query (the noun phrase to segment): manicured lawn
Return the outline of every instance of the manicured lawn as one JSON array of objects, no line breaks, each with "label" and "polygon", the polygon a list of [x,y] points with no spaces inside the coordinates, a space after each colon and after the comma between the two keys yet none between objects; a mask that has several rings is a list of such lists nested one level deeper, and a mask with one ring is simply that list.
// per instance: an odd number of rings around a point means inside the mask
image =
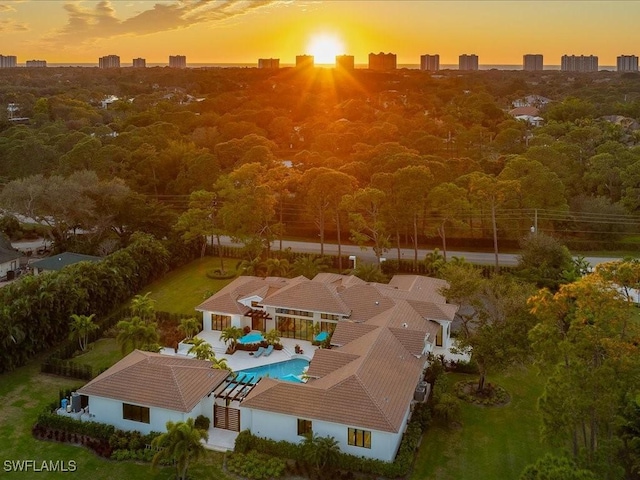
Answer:
[{"label": "manicured lawn", "polygon": [[[152,292],[151,296],[156,302],[156,310],[193,315],[197,313],[194,309],[199,304],[209,295],[219,290],[234,279],[215,280],[206,276],[206,272],[220,268],[220,261],[218,257],[207,257],[194,261],[169,273],[163,278],[149,285],[142,293]],[[224,263],[227,270],[233,271],[238,261],[237,259],[224,258]]]},{"label": "manicured lawn", "polygon": [[[481,407],[463,403],[461,417],[461,427],[454,428],[431,427],[423,438],[411,478],[415,480],[431,479],[435,480],[480,479],[508,479],[518,478],[525,466],[534,462],[552,449],[543,445],[539,439],[540,420],[536,408],[537,400],[543,389],[544,379],[535,375],[532,369],[515,371],[509,374],[490,377],[489,381],[502,385],[511,394],[511,402],[503,407]],[[473,375],[451,375],[451,385],[460,380],[473,379]]]},{"label": "manicured lawn", "polygon": [[[39,360],[35,359],[32,363],[15,371],[0,375],[0,472],[0,476],[18,479],[51,479],[88,478],[92,480],[105,480],[117,478],[130,480],[143,479],[163,479],[172,478],[173,469],[165,468],[157,472],[151,472],[149,464],[126,462],[115,462],[98,457],[83,447],[52,442],[36,440],[31,436],[31,427],[35,422],[40,411],[49,403],[58,399],[58,389],[73,388],[82,385],[83,381],[47,375],[39,374]],[[68,462],[72,460],[76,462],[77,469],[74,473],[64,472],[51,473],[47,472],[5,472],[3,463],[7,460],[61,461]],[[206,457],[190,470],[193,479],[229,479],[221,470],[222,453],[208,452]]]},{"label": "manicured lawn", "polygon": [[89,345],[88,351],[73,358],[73,361],[77,363],[90,365],[93,369],[94,375],[111,366],[122,358],[121,350],[115,339],[116,338],[102,338]]}]

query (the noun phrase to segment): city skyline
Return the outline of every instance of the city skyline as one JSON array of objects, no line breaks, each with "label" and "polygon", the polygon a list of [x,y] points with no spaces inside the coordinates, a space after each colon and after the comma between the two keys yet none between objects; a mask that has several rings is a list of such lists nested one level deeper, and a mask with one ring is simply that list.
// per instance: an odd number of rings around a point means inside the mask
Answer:
[{"label": "city skyline", "polygon": [[369,53],[394,52],[399,64],[419,64],[421,55],[430,52],[439,53],[441,65],[456,64],[461,53],[473,51],[484,65],[517,65],[522,63],[522,55],[534,51],[545,56],[545,64],[557,65],[564,54],[598,56],[602,65],[615,65],[617,56],[639,54],[640,50],[634,19],[640,15],[640,2],[610,1],[604,2],[584,1],[392,1],[293,2],[274,0],[255,2],[243,1],[165,0],[97,1],[44,0],[0,1],[0,38],[4,55],[16,55],[20,65],[31,59],[44,58],[49,63],[96,63],[99,57],[117,53],[126,64],[141,56],[150,64],[167,62],[168,50],[184,52],[189,63],[257,63],[257,58],[279,58],[282,64],[293,64],[297,55],[314,55],[317,65],[333,64],[336,55],[353,55],[357,64],[366,63]]}]

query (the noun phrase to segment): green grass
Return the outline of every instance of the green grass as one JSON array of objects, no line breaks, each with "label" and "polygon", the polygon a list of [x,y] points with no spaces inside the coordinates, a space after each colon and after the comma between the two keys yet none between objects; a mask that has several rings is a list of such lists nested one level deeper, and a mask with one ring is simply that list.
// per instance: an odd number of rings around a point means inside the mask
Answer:
[{"label": "green grass", "polygon": [[89,349],[84,353],[73,358],[73,361],[77,363],[90,365],[93,369],[94,375],[103,370],[110,367],[122,358],[121,350],[115,339],[116,338],[102,338],[89,345]]},{"label": "green grass", "polygon": [[[536,403],[543,390],[543,380],[530,370],[519,370],[509,374],[492,376],[489,380],[506,388],[511,396],[511,402],[503,407],[483,407],[462,403],[461,422],[462,426],[449,428],[433,426],[425,433],[411,477],[412,480],[451,480],[476,478],[485,480],[512,479],[518,478],[524,468],[552,449],[542,444],[539,438],[540,420],[536,408]],[[451,385],[460,380],[474,379],[469,375],[451,375]]]},{"label": "green grass", "polygon": [[[204,300],[206,293],[210,294],[219,290],[234,279],[215,280],[205,276],[208,271],[220,268],[220,261],[218,257],[207,257],[194,261],[182,267],[171,272],[161,279],[148,286],[141,294],[151,291],[151,296],[156,302],[156,310],[174,313],[181,313],[191,315],[196,313],[194,308]],[[224,258],[225,268],[229,270],[234,270],[238,259]]]},{"label": "green grass", "polygon": [[[116,462],[100,458],[83,447],[33,439],[31,432],[31,428],[40,412],[49,403],[58,399],[58,390],[80,386],[83,382],[78,380],[39,374],[39,359],[35,359],[28,365],[11,372],[0,375],[0,465],[0,477],[20,479],[68,479],[72,478],[98,480],[118,478],[130,480],[145,479],[163,479],[172,478],[173,469],[165,468],[153,473],[149,464],[126,462]],[[72,460],[76,462],[77,469],[74,473],[28,472],[4,472],[4,462],[8,460],[63,461],[68,462]],[[206,457],[189,470],[193,479],[229,479],[221,470],[222,454],[208,451]]]}]

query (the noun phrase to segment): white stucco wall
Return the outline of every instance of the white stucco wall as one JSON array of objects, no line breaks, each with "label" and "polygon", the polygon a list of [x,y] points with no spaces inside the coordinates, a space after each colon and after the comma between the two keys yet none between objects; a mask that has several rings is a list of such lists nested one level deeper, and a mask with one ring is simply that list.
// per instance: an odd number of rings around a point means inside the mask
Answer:
[{"label": "white stucco wall", "polygon": [[17,269],[19,265],[19,263],[18,259],[14,259],[16,260],[7,261],[9,262],[0,263],[0,278],[6,276],[8,271]]},{"label": "white stucco wall", "polygon": [[[358,456],[378,459],[390,462],[394,459],[402,437],[403,432],[393,433],[371,430],[371,449],[367,448],[348,445],[348,427],[363,429],[353,425],[346,425],[318,420],[311,419],[313,432],[321,436],[333,436],[339,443],[342,452]],[[241,430],[249,429],[256,436],[270,438],[277,441],[282,440],[295,443],[302,441],[303,437],[297,435],[297,417],[247,408],[241,407]],[[406,412],[404,426],[409,413]]]},{"label": "white stucco wall", "polygon": [[205,397],[191,412],[187,413],[154,407],[150,407],[150,423],[146,423],[123,419],[123,401],[116,400],[93,396],[89,396],[89,413],[94,416],[90,420],[98,422],[112,425],[121,430],[136,430],[146,434],[152,431],[161,432],[166,432],[166,422],[171,421],[175,422],[184,421],[190,417],[195,419],[198,415],[202,414],[212,420],[213,400],[213,394],[210,398]]}]

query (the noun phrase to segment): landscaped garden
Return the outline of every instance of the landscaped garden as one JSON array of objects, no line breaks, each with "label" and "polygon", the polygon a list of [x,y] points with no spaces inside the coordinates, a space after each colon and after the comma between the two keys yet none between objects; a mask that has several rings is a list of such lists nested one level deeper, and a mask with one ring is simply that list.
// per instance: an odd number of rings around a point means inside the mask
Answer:
[{"label": "landscaped garden", "polygon": [[[541,443],[539,435],[540,427],[540,418],[536,410],[536,403],[543,390],[544,380],[531,369],[517,369],[508,373],[493,376],[489,379],[507,390],[510,397],[509,403],[503,406],[482,406],[461,401],[460,420],[446,427],[433,424],[423,437],[411,479],[453,480],[470,478],[495,479],[518,478],[525,467],[552,450]],[[459,374],[448,374],[451,390],[456,382],[475,380],[478,376]]]},{"label": "landscaped garden", "polygon": [[[492,376],[489,380],[505,388],[509,395],[509,401],[506,405],[495,407],[480,406],[462,402],[460,420],[447,427],[432,425],[425,434],[410,479],[517,478],[525,466],[534,462],[549,450],[539,440],[539,420],[535,405],[543,387],[543,379],[535,375],[532,370],[517,370],[507,374]],[[0,400],[4,404],[0,414],[0,449],[5,460],[74,461],[78,472],[98,480],[104,478],[167,478],[173,471],[166,467],[152,474],[149,463],[115,462],[103,459],[86,449],[78,446],[34,439],[31,433],[31,428],[40,412],[50,403],[57,400],[59,390],[78,387],[83,381],[40,374],[38,359],[26,366],[3,375],[0,384]],[[206,274],[220,265],[218,258],[206,258],[191,263],[171,273],[148,288],[158,310],[195,315],[193,308],[202,301],[206,293],[215,292],[231,280],[212,280]],[[103,338],[91,344],[87,352],[74,359],[79,362],[89,364],[98,372],[122,358],[119,347],[114,338]],[[208,452],[205,458],[190,467],[190,475],[194,478],[226,479],[222,469],[222,454]],[[472,375],[448,374],[452,391],[456,382],[473,380]],[[68,473],[41,473],[42,478],[68,478]],[[29,473],[23,473],[23,478],[29,478]]]}]

